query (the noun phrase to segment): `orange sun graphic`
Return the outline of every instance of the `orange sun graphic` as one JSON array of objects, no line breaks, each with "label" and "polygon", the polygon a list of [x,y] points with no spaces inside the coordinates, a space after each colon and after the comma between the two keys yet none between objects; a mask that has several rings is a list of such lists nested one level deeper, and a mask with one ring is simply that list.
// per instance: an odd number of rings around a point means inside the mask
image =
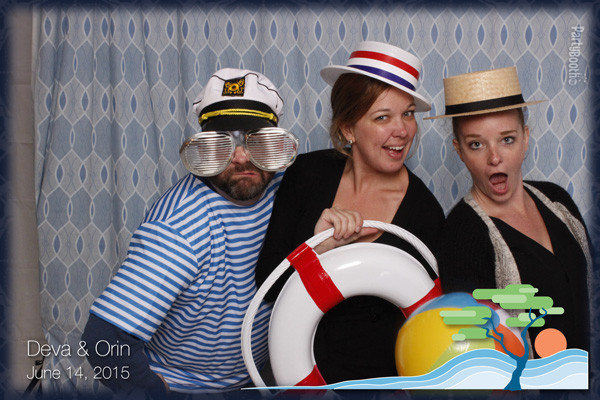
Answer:
[{"label": "orange sun graphic", "polygon": [[535,339],[534,346],[536,353],[542,358],[551,356],[567,348],[567,342],[565,337],[563,333],[557,329],[551,328],[547,328],[538,333]]}]

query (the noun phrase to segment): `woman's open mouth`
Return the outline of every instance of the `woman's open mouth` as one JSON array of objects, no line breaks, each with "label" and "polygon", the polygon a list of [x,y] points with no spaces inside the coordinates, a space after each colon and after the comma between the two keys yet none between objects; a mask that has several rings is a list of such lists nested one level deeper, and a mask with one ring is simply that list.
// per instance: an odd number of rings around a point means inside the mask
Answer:
[{"label": "woman's open mouth", "polygon": [[498,194],[505,194],[508,189],[508,178],[507,174],[503,173],[495,173],[490,176],[489,181],[494,191]]},{"label": "woman's open mouth", "polygon": [[383,146],[383,147],[389,155],[393,158],[399,158],[402,156],[405,146],[403,145],[401,146]]}]

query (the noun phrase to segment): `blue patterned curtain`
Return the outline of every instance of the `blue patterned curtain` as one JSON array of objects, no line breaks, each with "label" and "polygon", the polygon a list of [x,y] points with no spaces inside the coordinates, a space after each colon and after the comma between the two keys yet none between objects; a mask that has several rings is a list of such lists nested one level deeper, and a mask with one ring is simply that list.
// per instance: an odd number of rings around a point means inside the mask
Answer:
[{"label": "blue patterned curtain", "polygon": [[[401,46],[425,60],[421,92],[435,101],[432,115],[443,111],[443,76],[496,67],[517,65],[525,98],[550,100],[530,109],[530,151],[524,168],[527,179],[548,179],[568,188],[589,224],[592,218],[591,171],[593,121],[588,117],[591,91],[585,76],[589,73],[590,43],[585,39],[592,22],[591,9],[580,6],[518,9],[511,6],[497,9],[486,6],[451,8],[424,5],[402,6],[381,2],[365,7],[354,3],[328,7],[314,4],[255,7],[247,3],[237,6],[206,5],[183,7],[42,7],[37,9],[35,98],[37,215],[38,219],[43,329],[51,346],[69,345],[73,355],[46,358],[46,368],[63,370],[62,379],[43,381],[49,390],[98,390],[87,362],[76,352],[90,305],[107,284],[124,257],[128,240],[152,202],[184,173],[177,151],[184,138],[199,129],[190,104],[212,72],[223,67],[241,67],[263,72],[279,87],[286,102],[281,126],[291,129],[300,139],[302,152],[331,146],[326,132],[329,121],[329,89],[318,75],[322,66],[345,63],[351,49],[361,40],[379,40]],[[451,124],[438,121],[420,121],[420,145],[408,164],[437,197],[447,212],[471,185],[469,174],[454,152],[450,140]],[[573,41],[573,32],[582,32],[582,44]],[[81,366],[84,378],[75,374]]]}]

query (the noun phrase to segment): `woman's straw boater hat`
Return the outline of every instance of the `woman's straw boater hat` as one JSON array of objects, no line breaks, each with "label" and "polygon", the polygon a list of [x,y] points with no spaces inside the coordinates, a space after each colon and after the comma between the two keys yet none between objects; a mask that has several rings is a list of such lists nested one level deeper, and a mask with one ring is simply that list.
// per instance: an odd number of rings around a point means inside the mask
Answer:
[{"label": "woman's straw boater hat", "polygon": [[449,77],[444,79],[444,85],[446,114],[424,118],[425,119],[433,119],[474,115],[495,112],[524,107],[530,105],[537,104],[546,100],[526,102],[523,98],[518,78],[516,66],[469,73]]},{"label": "woman's straw boater hat", "polygon": [[362,41],[350,55],[348,62],[345,66],[336,65],[323,68],[320,73],[322,77],[329,85],[333,86],[340,75],[350,73],[365,75],[393,86],[413,96],[417,112],[427,111],[431,110],[431,104],[426,98],[415,92],[422,67],[421,61],[414,55],[395,46],[385,43],[370,41]]}]

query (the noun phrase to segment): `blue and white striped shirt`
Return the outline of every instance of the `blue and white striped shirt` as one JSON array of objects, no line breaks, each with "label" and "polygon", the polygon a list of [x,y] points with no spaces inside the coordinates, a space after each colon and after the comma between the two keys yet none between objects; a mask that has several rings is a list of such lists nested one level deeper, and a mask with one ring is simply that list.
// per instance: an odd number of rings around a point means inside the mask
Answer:
[{"label": "blue and white striped shirt", "polygon": [[[133,235],[126,259],[108,286],[92,306],[90,312],[146,342],[145,350],[152,370],[164,376],[172,390],[185,392],[189,391],[208,392],[241,387],[249,380],[241,352],[241,327],[244,315],[256,289],[254,276],[255,266],[271,214],[274,197],[283,173],[277,173],[260,200],[252,206],[235,205],[215,192],[199,179],[190,174],[178,182],[155,203]],[[258,364],[263,363],[268,353],[267,341],[270,307],[263,303],[257,314],[254,326],[252,347]]]}]

